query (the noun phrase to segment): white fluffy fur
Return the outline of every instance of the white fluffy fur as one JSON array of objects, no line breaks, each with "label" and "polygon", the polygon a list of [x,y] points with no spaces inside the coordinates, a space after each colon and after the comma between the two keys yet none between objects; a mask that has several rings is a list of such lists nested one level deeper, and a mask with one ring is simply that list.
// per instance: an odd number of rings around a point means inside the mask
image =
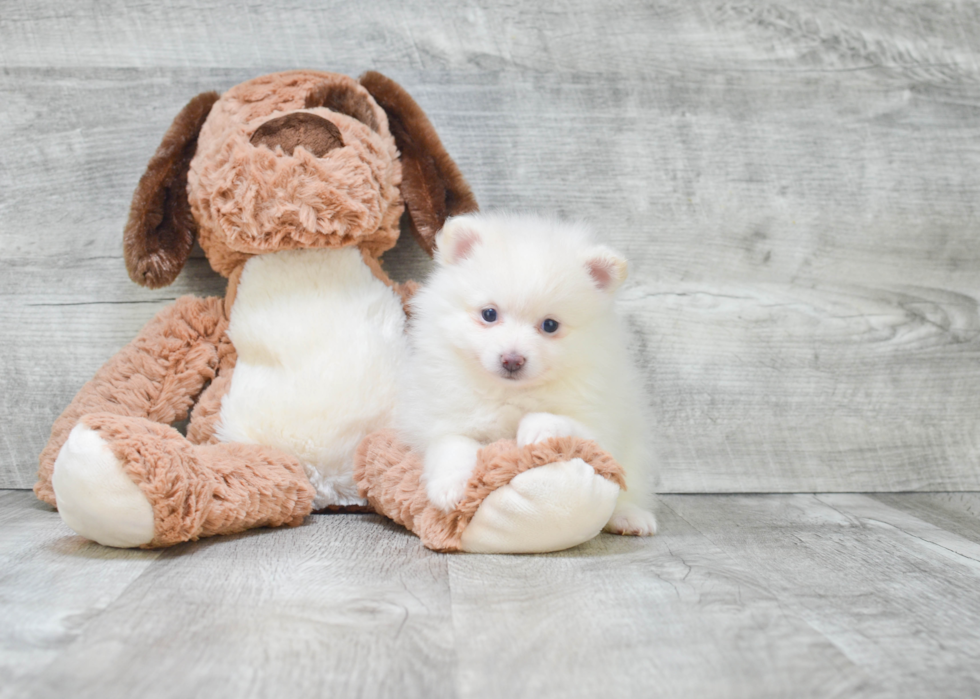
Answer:
[{"label": "white fluffy fur", "polygon": [[[405,439],[425,455],[425,480],[430,501],[448,511],[458,500],[471,472],[478,446],[502,438],[517,438],[522,445],[555,436],[575,435],[594,439],[623,465],[628,486],[606,528],[617,533],[653,534],[656,520],[645,508],[650,457],[644,436],[649,424],[623,332],[614,310],[614,292],[626,275],[626,262],[609,248],[597,244],[586,227],[541,218],[512,215],[468,215],[450,220],[437,238],[437,269],[413,300],[410,330],[411,364],[403,379],[397,423]],[[512,374],[501,365],[506,354],[524,358],[521,370]],[[541,325],[547,318],[559,322],[558,332],[546,333]],[[480,314],[489,307],[498,313],[497,321],[487,323]]]},{"label": "white fluffy fur", "polygon": [[251,258],[242,273],[228,332],[239,354],[230,389],[222,401],[219,439],[273,446],[298,456],[316,489],[315,509],[330,505],[364,504],[353,481],[353,453],[368,432],[390,426],[397,390],[397,379],[406,351],[403,310],[396,294],[370,273],[357,248],[285,251]]}]

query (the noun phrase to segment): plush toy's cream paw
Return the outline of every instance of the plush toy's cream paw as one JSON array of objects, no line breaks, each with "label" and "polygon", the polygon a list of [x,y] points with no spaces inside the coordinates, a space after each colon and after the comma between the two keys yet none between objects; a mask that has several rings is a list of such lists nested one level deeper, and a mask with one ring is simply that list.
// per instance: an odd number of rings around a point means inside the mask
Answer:
[{"label": "plush toy's cream paw", "polygon": [[587,439],[594,439],[590,431],[582,424],[568,417],[549,413],[539,413],[527,413],[519,423],[517,435],[517,445],[522,447],[544,441],[550,438],[571,436]]},{"label": "plush toy's cream paw", "polygon": [[151,505],[139,488],[124,471],[122,465],[99,434],[80,423],[72,429],[55,462],[52,481],[59,513],[65,523],[79,535],[106,546],[127,548],[149,543],[154,538],[154,513]]},{"label": "plush toy's cream paw", "polygon": [[620,489],[615,483],[596,474],[592,467],[579,458],[530,469],[518,475],[509,483],[487,496],[462,534],[461,547],[464,551],[478,553],[530,553],[562,550],[590,540],[599,533],[615,508]]},{"label": "plush toy's cream paw", "polygon": [[438,440],[426,451],[424,473],[426,493],[431,504],[446,512],[453,510],[461,500],[468,481],[476,465],[480,444],[474,440],[460,436],[447,436]]},{"label": "plush toy's cream paw", "polygon": [[623,503],[617,506],[611,517],[604,527],[605,531],[620,535],[639,536],[653,536],[657,531],[657,522],[654,514],[636,505]]}]

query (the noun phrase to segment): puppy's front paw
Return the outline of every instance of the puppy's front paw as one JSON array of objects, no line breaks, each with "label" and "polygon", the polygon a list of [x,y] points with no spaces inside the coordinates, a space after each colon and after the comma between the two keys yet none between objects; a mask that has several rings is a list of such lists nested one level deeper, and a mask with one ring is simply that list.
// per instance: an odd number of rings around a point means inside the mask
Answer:
[{"label": "puppy's front paw", "polygon": [[653,536],[657,531],[657,522],[654,514],[635,505],[629,504],[622,504],[617,506],[604,528],[608,532],[621,535],[636,536]]},{"label": "puppy's front paw", "polygon": [[460,436],[446,436],[435,442],[426,452],[424,474],[426,493],[431,504],[446,512],[452,511],[462,499],[466,485],[475,467],[480,444],[471,439]]},{"label": "puppy's front paw", "polygon": [[469,475],[456,472],[442,474],[438,477],[426,480],[426,493],[431,504],[445,512],[450,512],[458,505],[462,498]]},{"label": "puppy's front paw", "polygon": [[572,436],[591,438],[584,426],[572,419],[567,417],[550,413],[528,413],[522,419],[518,427],[517,442],[520,447],[541,442],[550,438]]}]

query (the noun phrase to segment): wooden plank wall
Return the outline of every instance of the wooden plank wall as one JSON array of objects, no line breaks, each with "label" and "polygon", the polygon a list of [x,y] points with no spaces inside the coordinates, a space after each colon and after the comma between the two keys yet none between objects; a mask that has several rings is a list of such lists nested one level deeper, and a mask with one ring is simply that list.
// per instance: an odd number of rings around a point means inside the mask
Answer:
[{"label": "wooden plank wall", "polygon": [[[980,490],[980,3],[882,0],[742,2],[568,0],[556,3],[418,0],[347,3],[298,0],[283,6],[222,0],[147,3],[1,0],[0,13],[0,487],[29,487],[51,423],[79,387],[160,308],[180,294],[219,294],[225,284],[197,257],[174,286],[151,293],[128,282],[121,258],[120,234],[132,189],[172,117],[192,95],[275,70],[310,67],[354,74],[376,68],[399,80],[427,111],[486,208],[519,207],[590,219],[633,260],[633,277],[622,298],[648,388],[663,492]],[[426,261],[408,244],[388,254],[395,276],[424,276]]]}]

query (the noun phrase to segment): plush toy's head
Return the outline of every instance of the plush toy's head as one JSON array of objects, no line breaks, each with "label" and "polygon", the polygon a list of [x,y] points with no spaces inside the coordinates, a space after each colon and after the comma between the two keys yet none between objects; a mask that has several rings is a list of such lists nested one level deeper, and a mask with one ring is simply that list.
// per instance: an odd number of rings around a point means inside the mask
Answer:
[{"label": "plush toy's head", "polygon": [[477,209],[471,192],[421,109],[399,85],[377,73],[368,72],[357,81],[343,75],[312,71],[293,71],[265,76],[235,86],[219,97],[215,92],[198,95],[177,115],[135,191],[123,242],[129,275],[138,283],[154,288],[171,284],[185,263],[197,238],[216,272],[228,277],[252,255],[288,249],[357,246],[374,258],[396,243],[402,211],[408,209],[410,227],[423,248],[431,254],[434,237],[447,217]]}]

